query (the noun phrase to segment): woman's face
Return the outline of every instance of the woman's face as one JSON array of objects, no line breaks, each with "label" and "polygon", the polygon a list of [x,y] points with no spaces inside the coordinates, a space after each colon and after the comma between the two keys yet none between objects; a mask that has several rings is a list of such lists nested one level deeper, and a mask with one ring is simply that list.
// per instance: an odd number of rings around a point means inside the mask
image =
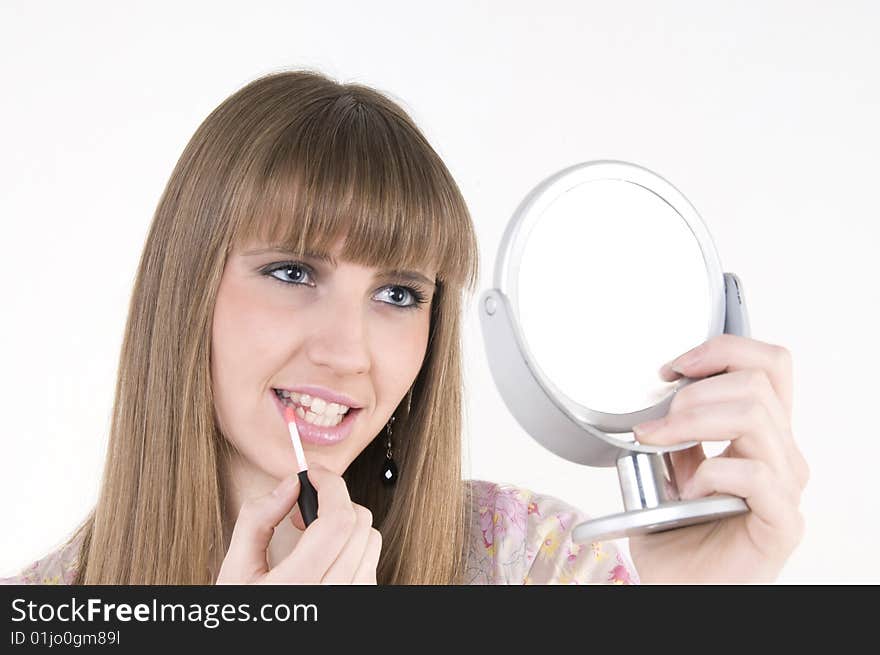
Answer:
[{"label": "woman's face", "polygon": [[[211,367],[216,415],[222,433],[242,455],[238,463],[277,480],[296,471],[296,458],[275,390],[293,390],[302,385],[315,386],[350,397],[359,409],[343,422],[351,423],[350,433],[338,441],[317,436],[320,443],[307,439],[308,428],[300,430],[306,458],[341,475],[358,454],[378,435],[415,380],[426,353],[435,276],[433,271],[408,271],[428,279],[423,281],[337,260],[342,241],[336,243],[329,262],[313,256],[297,258],[259,243],[249,243],[229,254],[221,280],[213,318]],[[415,291],[422,294],[425,302],[418,303]]]}]

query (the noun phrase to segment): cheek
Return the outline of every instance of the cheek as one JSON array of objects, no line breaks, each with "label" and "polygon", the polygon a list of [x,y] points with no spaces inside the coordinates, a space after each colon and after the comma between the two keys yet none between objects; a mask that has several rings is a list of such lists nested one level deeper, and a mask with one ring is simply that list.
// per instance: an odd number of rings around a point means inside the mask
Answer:
[{"label": "cheek", "polygon": [[237,385],[243,387],[260,377],[260,372],[265,372],[265,366],[277,356],[278,342],[277,337],[282,321],[255,303],[249,301],[248,294],[230,292],[218,300],[214,315],[212,337],[212,364],[216,370],[215,383],[222,388]]},{"label": "cheek", "polygon": [[289,446],[289,438],[267,392],[266,383],[270,372],[277,369],[279,356],[277,335],[281,318],[264,306],[260,306],[252,294],[236,292],[234,288],[226,288],[218,295],[212,328],[211,366],[214,395],[215,416],[222,434],[236,449],[244,459],[261,471],[280,479],[296,466],[293,453]]},{"label": "cheek", "polygon": [[373,348],[373,353],[382,353],[381,357],[375,357],[373,363],[377,370],[374,378],[380,387],[376,392],[387,401],[396,398],[406,393],[422,366],[426,354],[429,332],[429,326],[426,319],[417,323],[399,326],[399,329],[387,329],[381,332]]},{"label": "cheek", "polygon": [[225,434],[231,434],[243,415],[250,412],[259,401],[267,371],[271,370],[272,363],[277,356],[277,341],[270,338],[275,332],[272,315],[250,301],[248,294],[238,290],[232,284],[221,288],[215,307],[212,329],[211,362],[212,384],[217,415]]}]

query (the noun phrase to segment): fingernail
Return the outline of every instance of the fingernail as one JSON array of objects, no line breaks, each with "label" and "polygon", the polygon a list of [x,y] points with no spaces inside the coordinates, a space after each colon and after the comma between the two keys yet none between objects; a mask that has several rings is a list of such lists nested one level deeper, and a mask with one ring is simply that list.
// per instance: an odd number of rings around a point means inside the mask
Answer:
[{"label": "fingernail", "polygon": [[674,371],[671,367],[671,362],[670,362],[663,365],[659,370],[659,374],[661,378],[665,379],[669,377],[673,377],[680,372]]},{"label": "fingernail", "polygon": [[661,418],[641,423],[633,426],[633,430],[637,438],[640,438],[657,430],[665,423],[665,419]]},{"label": "fingernail", "polygon": [[684,375],[686,369],[693,367],[699,360],[701,356],[701,352],[697,349],[693,349],[673,360],[666,365],[674,372]]}]

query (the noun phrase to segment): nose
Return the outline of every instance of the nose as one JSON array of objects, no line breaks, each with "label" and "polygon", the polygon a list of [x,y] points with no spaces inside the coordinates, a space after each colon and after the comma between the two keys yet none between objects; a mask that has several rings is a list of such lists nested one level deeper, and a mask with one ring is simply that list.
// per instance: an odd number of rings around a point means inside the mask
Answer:
[{"label": "nose", "polygon": [[313,314],[310,334],[306,350],[309,359],[314,365],[328,367],[339,377],[363,374],[369,369],[370,354],[364,309],[360,304],[341,296],[335,300],[327,298],[321,309]]}]

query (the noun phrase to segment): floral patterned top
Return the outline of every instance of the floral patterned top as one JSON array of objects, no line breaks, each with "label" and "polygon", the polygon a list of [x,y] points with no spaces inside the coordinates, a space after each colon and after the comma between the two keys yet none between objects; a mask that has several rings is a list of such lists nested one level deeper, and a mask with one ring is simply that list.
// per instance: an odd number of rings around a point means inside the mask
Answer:
[{"label": "floral patterned top", "polygon": [[[628,556],[613,541],[579,544],[572,542],[572,530],[579,523],[590,517],[553,496],[538,494],[524,488],[472,479],[471,537],[468,544],[468,563],[465,575],[467,584],[639,584],[639,578]],[[76,540],[62,546],[24,569],[17,575],[0,579],[0,584],[71,584],[76,575],[80,542]]]},{"label": "floral patterned top", "polygon": [[467,584],[640,584],[635,568],[628,556],[613,541],[579,544],[572,541],[572,530],[590,517],[555,497],[535,493],[524,488],[472,479],[471,486],[473,495],[470,548],[466,577]]}]

